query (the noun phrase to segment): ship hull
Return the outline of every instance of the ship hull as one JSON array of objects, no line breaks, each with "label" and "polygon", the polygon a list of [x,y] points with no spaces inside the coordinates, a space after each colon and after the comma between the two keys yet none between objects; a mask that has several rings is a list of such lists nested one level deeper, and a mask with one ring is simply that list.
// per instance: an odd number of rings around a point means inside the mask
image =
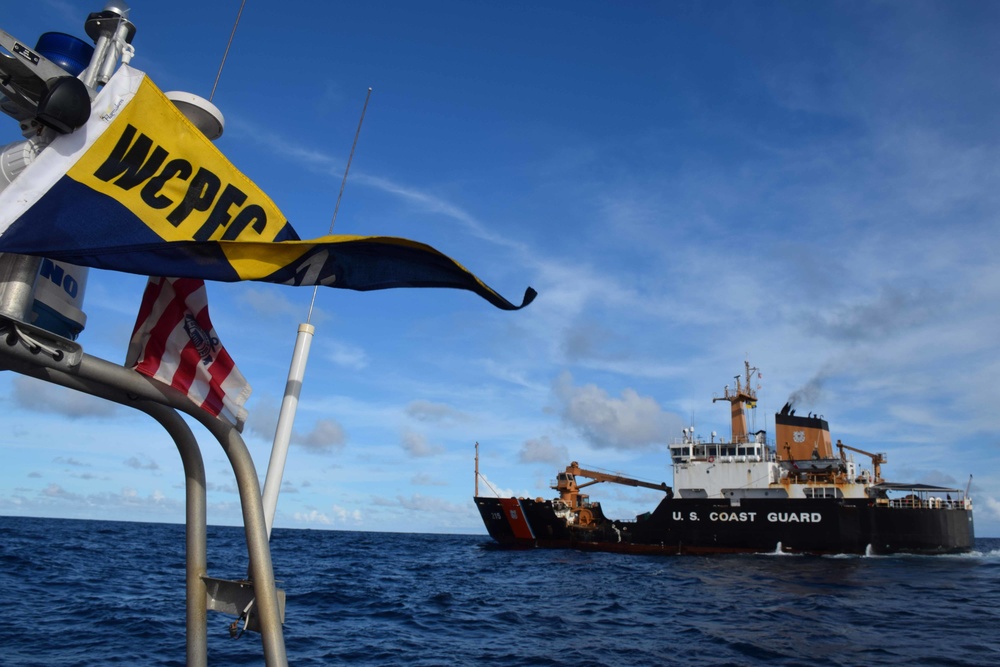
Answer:
[{"label": "ship hull", "polygon": [[823,554],[960,553],[972,550],[974,539],[972,511],[958,504],[949,508],[896,507],[874,504],[862,499],[745,499],[735,507],[728,500],[665,498],[655,510],[632,521],[611,521],[599,515],[589,527],[573,526],[554,512],[551,501],[508,498],[504,499],[476,497],[475,501],[490,535],[501,546],[511,548],[561,548],[628,553],[684,554],[689,553],[758,553],[777,552]]}]

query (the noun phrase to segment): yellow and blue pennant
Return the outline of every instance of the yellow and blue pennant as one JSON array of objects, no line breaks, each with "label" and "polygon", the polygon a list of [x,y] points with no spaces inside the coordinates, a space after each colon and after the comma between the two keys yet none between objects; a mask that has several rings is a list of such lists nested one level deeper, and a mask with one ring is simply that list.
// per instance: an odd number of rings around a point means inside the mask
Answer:
[{"label": "yellow and blue pennant", "polygon": [[471,290],[501,309],[520,309],[532,301],[536,292],[528,287],[520,306],[511,303],[454,260],[426,244],[395,237],[333,235],[302,241],[270,198],[227,159],[142,72],[123,66],[95,99],[89,123],[75,132],[58,137],[0,196],[0,252],[39,255],[80,265],[147,275],[196,278],[228,282],[251,280],[293,285],[320,285],[362,291],[403,287],[446,287]]}]

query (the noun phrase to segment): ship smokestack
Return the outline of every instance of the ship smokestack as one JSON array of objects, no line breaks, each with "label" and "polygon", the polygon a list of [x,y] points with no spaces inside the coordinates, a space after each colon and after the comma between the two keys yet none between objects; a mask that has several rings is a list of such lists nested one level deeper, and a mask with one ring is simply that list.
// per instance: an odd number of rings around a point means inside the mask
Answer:
[{"label": "ship smokestack", "polygon": [[780,461],[829,460],[834,459],[833,448],[828,423],[818,415],[811,414],[806,417],[795,416],[790,403],[786,403],[785,407],[775,417],[777,456]]}]

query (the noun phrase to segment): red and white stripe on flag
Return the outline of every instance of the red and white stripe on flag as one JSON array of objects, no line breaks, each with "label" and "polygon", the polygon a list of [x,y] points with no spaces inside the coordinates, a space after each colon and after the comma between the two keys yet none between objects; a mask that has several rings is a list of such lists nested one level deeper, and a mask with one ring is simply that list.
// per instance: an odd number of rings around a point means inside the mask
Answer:
[{"label": "red and white stripe on flag", "polygon": [[150,277],[145,290],[130,343],[125,365],[183,392],[199,406],[214,415],[225,419],[241,430],[248,413],[243,406],[251,392],[251,387],[221,344],[209,317],[206,287],[201,279]]}]

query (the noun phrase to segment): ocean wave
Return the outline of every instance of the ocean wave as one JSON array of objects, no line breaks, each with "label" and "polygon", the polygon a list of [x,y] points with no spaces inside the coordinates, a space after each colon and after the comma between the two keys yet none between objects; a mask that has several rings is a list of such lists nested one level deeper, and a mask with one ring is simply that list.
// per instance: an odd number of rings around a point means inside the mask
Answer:
[{"label": "ocean wave", "polygon": [[[1000,624],[1000,593],[995,586],[1000,540],[980,540],[974,553],[951,556],[805,556],[777,550],[765,555],[709,556],[638,556],[546,551],[511,552],[483,549],[481,536],[441,536],[281,530],[272,544],[272,560],[287,596],[285,634],[289,662],[296,665],[487,664],[491,667],[668,664],[684,667],[802,665],[995,664],[993,628]],[[4,663],[62,665],[89,664],[183,664],[185,621],[182,526],[14,519],[1,516],[0,600],[19,613],[7,615]],[[209,663],[259,666],[262,654],[260,635],[229,639],[229,616],[209,615]],[[243,528],[211,528],[209,534],[209,575],[236,578],[247,568]]]}]

